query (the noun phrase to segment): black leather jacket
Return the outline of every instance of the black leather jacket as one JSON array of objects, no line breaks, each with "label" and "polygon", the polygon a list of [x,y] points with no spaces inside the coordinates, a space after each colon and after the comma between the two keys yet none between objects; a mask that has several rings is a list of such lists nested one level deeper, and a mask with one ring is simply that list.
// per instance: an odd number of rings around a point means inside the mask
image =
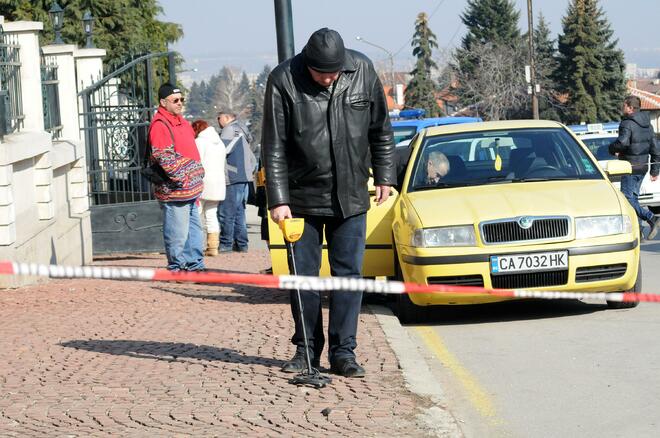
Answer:
[{"label": "black leather jacket", "polygon": [[346,50],[346,58],[342,72],[332,93],[314,82],[300,54],[277,66],[270,74],[265,95],[262,135],[262,153],[266,174],[268,206],[289,205],[294,214],[327,215],[349,217],[369,210],[369,197],[367,186],[370,164],[373,171],[374,183],[378,185],[395,185],[396,179],[393,157],[394,150],[393,135],[382,85],[369,59],[354,50]]},{"label": "black leather jacket", "polygon": [[626,160],[630,162],[633,170],[633,174],[646,174],[648,167],[649,153],[651,156],[651,162],[654,163],[651,167],[651,176],[657,176],[660,170],[660,155],[655,138],[654,131],[647,113],[638,111],[629,116],[625,116],[620,124],[618,138],[613,143],[609,145],[609,151],[611,154],[618,153],[621,160]]}]

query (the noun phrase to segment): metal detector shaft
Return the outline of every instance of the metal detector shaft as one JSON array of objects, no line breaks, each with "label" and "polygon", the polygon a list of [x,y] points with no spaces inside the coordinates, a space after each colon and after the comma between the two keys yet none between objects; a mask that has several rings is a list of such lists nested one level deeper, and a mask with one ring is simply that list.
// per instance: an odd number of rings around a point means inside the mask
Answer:
[{"label": "metal detector shaft", "polygon": [[[305,357],[307,365],[308,373],[311,374],[313,373],[310,356],[309,349],[308,341],[305,324],[304,317],[303,307],[300,290],[299,288],[296,288],[296,295],[299,308],[299,312],[300,322],[302,329],[304,340],[305,353]],[[293,274],[297,276],[297,271],[294,253],[293,244],[292,242],[286,242],[287,247],[289,251],[291,258]]]},{"label": "metal detector shaft", "polygon": [[[305,323],[303,306],[300,289],[296,286],[296,297],[299,309],[299,315],[304,341],[305,354],[304,355],[307,367],[289,381],[289,383],[300,385],[307,385],[320,389],[331,383],[332,379],[330,377],[322,375],[318,370],[312,367],[309,345]],[[280,227],[282,230],[286,243],[287,252],[291,258],[291,268],[294,276],[298,276],[293,245],[293,243],[299,240],[303,233],[304,229],[304,220],[301,218],[288,218],[280,221]]]}]

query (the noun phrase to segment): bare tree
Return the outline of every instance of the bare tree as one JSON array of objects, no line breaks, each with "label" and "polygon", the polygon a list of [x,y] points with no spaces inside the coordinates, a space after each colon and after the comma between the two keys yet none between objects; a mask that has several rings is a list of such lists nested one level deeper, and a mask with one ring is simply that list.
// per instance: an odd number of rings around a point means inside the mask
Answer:
[{"label": "bare tree", "polygon": [[524,108],[528,99],[527,90],[524,77],[524,51],[520,45],[511,46],[507,44],[480,43],[472,45],[468,55],[472,61],[470,71],[461,71],[458,61],[455,63],[456,73],[463,102],[462,103],[477,110],[483,117],[489,120],[499,120],[513,117]]},{"label": "bare tree", "polygon": [[244,112],[248,109],[249,99],[248,90],[246,90],[243,77],[244,73],[236,69],[228,67],[223,67],[218,76],[214,92],[214,101],[217,108],[227,110],[239,114]]}]

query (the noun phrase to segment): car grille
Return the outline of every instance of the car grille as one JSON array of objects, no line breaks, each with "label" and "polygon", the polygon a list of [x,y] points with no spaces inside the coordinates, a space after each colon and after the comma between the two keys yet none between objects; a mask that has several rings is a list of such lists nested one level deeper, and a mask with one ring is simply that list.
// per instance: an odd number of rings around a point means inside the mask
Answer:
[{"label": "car grille", "polygon": [[449,285],[472,286],[477,286],[481,287],[484,286],[484,281],[482,275],[471,275],[467,276],[455,276],[433,277],[428,277],[426,282],[430,285],[436,284]]},{"label": "car grille", "polygon": [[586,267],[581,267],[576,270],[576,282],[586,282],[608,280],[621,277],[626,274],[627,264],[623,263],[624,264],[605,265]]},{"label": "car grille", "polygon": [[525,229],[520,226],[517,219],[502,221],[483,223],[481,227],[482,237],[483,242],[487,244],[527,241],[558,239],[567,237],[569,233],[569,220],[566,216],[562,218],[535,218],[530,228]]},{"label": "car grille", "polygon": [[552,271],[528,273],[522,273],[498,275],[491,275],[491,280],[493,288],[509,289],[538,287],[553,286],[557,286],[566,284],[568,280],[568,270],[562,270],[560,271]]}]

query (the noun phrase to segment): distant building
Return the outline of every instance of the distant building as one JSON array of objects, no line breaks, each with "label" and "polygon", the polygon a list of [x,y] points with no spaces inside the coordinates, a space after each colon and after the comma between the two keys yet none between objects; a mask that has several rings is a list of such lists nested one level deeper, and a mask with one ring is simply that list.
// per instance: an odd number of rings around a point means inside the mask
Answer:
[{"label": "distant building", "polygon": [[638,64],[632,64],[628,63],[630,64],[626,64],[626,78],[631,79],[653,79],[657,78],[660,73],[660,68],[655,67],[653,68],[641,68],[636,65]]},{"label": "distant building", "polygon": [[[386,97],[389,111],[396,109],[400,110],[406,108],[405,97],[405,92],[407,85],[411,78],[411,74],[404,72],[394,72],[394,90],[392,87],[392,76],[386,72],[381,72],[380,77]],[[458,97],[451,91],[458,85],[454,83],[452,85],[441,90],[436,93],[436,100],[441,110],[447,115],[474,115],[473,112],[465,108],[461,111],[458,106]]]}]

